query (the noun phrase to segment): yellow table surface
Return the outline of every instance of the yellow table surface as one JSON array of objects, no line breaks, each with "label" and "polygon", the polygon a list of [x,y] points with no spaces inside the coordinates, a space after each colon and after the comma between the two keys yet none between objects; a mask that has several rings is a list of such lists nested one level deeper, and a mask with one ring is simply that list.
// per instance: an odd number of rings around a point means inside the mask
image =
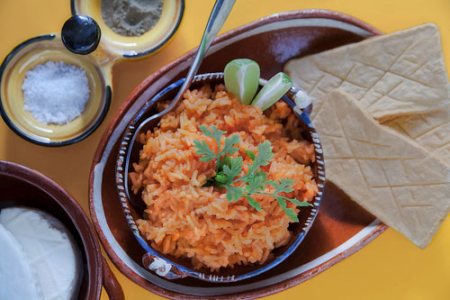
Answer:
[{"label": "yellow table surface", "polygon": [[[365,248],[321,274],[300,285],[269,297],[269,299],[450,299],[450,218],[446,219],[430,246],[423,250],[419,249],[395,231],[389,229]],[[114,85],[112,106],[106,120],[94,134],[78,144],[60,148],[46,148],[29,143],[14,134],[4,123],[0,120],[0,159],[17,162],[40,171],[58,182],[76,198],[86,212],[88,212],[88,177],[90,165],[97,145],[111,118],[133,88],[146,77],[197,45],[213,4],[212,0],[186,0],[186,9],[183,21],[172,42],[155,55],[138,61],[126,61],[114,66]],[[385,32],[391,32],[427,22],[435,22],[441,30],[444,54],[450,71],[450,0],[271,0],[238,0],[222,31],[223,32],[265,16],[282,11],[312,8],[324,8],[343,12],[360,19]],[[24,40],[37,35],[59,31],[63,23],[70,15],[69,0],[0,0],[0,59],[4,58],[13,47]],[[122,286],[127,299],[155,299],[159,297],[136,285],[113,267],[114,272]],[[108,299],[104,292],[101,299]]]}]

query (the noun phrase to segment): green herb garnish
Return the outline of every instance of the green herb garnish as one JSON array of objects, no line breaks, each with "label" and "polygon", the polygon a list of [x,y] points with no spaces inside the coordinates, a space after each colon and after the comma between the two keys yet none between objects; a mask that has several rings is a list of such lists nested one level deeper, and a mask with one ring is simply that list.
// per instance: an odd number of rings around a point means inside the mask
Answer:
[{"label": "green herb garnish", "polygon": [[[207,182],[226,189],[226,197],[228,201],[234,202],[244,197],[252,207],[259,211],[261,208],[261,204],[254,199],[253,195],[263,195],[273,197],[293,222],[299,222],[297,215],[293,209],[287,207],[287,202],[291,202],[298,207],[310,206],[311,204],[305,201],[300,201],[295,198],[286,197],[281,194],[285,193],[289,193],[293,191],[293,180],[289,179],[282,179],[278,181],[269,180],[266,173],[260,168],[268,165],[273,157],[272,147],[270,141],[265,141],[257,146],[258,154],[246,149],[245,154],[253,161],[249,167],[247,173],[241,176],[243,163],[243,157],[231,157],[239,150],[234,146],[240,142],[239,136],[235,134],[225,138],[223,147],[221,146],[222,142],[222,138],[225,132],[217,129],[214,125],[210,128],[201,125],[200,129],[206,136],[213,138],[217,145],[217,151],[212,150],[206,142],[197,140],[194,141],[196,152],[200,157],[200,161],[205,162],[216,161],[216,175]],[[274,192],[265,192],[268,186],[273,188]]]},{"label": "green herb garnish", "polygon": [[203,125],[199,128],[204,134],[204,135],[214,139],[216,143],[218,148],[217,152],[214,152],[205,141],[201,141],[195,140],[194,143],[196,149],[197,149],[196,153],[201,156],[200,161],[205,162],[216,160],[216,172],[223,169],[224,164],[229,162],[229,155],[236,153],[238,149],[234,147],[240,140],[238,135],[233,135],[229,137],[225,138],[224,145],[221,149],[221,139],[225,132],[217,129],[214,125],[210,129]]}]

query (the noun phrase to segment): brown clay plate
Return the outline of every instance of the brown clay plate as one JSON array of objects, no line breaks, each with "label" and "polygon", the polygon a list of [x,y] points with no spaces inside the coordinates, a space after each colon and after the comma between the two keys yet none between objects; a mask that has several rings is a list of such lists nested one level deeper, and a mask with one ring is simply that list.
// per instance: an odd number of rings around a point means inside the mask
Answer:
[{"label": "brown clay plate", "polygon": [[[143,287],[160,295],[173,298],[181,296],[189,298],[230,296],[231,294],[243,297],[256,297],[270,294],[298,284],[320,273],[351,254],[357,251],[384,231],[387,228],[371,215],[355,204],[342,192],[331,184],[327,184],[320,212],[308,235],[296,251],[280,265],[266,273],[253,279],[227,284],[209,283],[191,279],[168,281],[144,269],[141,264],[143,251],[134,238],[125,221],[115,187],[114,168],[118,150],[118,142],[128,122],[143,104],[165,86],[184,75],[192,60],[192,51],[145,79],[131,94],[101,140],[92,165],[90,181],[90,207],[93,220],[102,242],[111,259],[122,272],[132,280]],[[267,78],[282,70],[284,65],[289,59],[318,52],[342,45],[357,42],[367,37],[379,34],[377,30],[353,18],[334,12],[319,10],[289,12],[270,16],[222,35],[217,39],[203,63],[199,73],[222,71],[226,63],[234,58],[245,57],[257,61],[261,67],[263,77]]]}]

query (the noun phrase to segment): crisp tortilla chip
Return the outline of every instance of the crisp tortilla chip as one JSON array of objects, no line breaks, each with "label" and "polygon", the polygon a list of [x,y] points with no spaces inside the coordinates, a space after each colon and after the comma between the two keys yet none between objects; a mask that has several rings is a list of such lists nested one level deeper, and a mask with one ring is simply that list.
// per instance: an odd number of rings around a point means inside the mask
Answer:
[{"label": "crisp tortilla chip", "polygon": [[417,144],[394,131],[377,123],[373,118],[361,109],[358,101],[343,93],[334,91],[325,99],[316,114],[314,123],[322,142],[326,168],[327,178],[336,184],[356,202],[373,214],[386,224],[403,234],[419,247],[424,247],[430,242],[432,237],[450,210],[450,169]]},{"label": "crisp tortilla chip", "polygon": [[379,121],[387,121],[399,116],[409,116],[413,114],[422,114],[440,109],[448,103],[449,95],[447,74],[441,50],[441,44],[438,29],[434,24],[428,24],[392,34],[371,38],[361,42],[344,46],[314,55],[290,61],[285,67],[285,71],[290,75],[297,86],[301,87],[315,99],[321,98],[331,91],[338,88],[350,94],[360,101],[361,106]]},{"label": "crisp tortilla chip", "polygon": [[392,128],[404,135],[414,140],[450,167],[450,101],[448,101],[447,107],[441,110],[423,114],[401,117],[388,121],[382,124]]}]

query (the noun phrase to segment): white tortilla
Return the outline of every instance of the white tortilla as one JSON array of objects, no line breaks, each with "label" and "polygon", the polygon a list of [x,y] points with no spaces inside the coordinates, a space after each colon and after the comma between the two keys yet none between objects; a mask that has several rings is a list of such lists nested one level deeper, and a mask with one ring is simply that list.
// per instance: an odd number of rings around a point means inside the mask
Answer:
[{"label": "white tortilla", "polygon": [[412,139],[422,146],[439,159],[443,161],[448,166],[450,166],[450,101],[448,101],[446,107],[438,111],[415,115],[396,118],[382,124],[385,125]]},{"label": "white tortilla", "polygon": [[450,208],[450,168],[428,154],[425,149],[394,131],[377,123],[373,118],[362,110],[358,101],[343,93],[334,91],[325,99],[317,112],[314,123],[322,142],[325,161],[327,178],[337,185],[356,202],[388,225],[404,235],[419,247],[426,247],[448,213]]},{"label": "white tortilla", "polygon": [[408,116],[436,111],[445,107],[449,100],[448,78],[441,49],[441,43],[438,28],[432,24],[427,24],[391,34],[374,37],[360,42],[340,47],[314,55],[292,60],[286,65],[285,70],[293,80],[294,84],[304,89],[314,99],[322,98],[328,93],[338,88],[360,101],[360,105],[372,116],[381,122],[390,120],[399,116]]},{"label": "white tortilla", "polygon": [[27,261],[27,259],[20,245],[10,232],[8,231],[0,224],[0,299],[17,300],[21,300],[25,299],[30,300],[36,300],[43,299],[37,287],[33,273]]},{"label": "white tortilla", "polygon": [[[337,88],[360,100],[360,105],[383,124],[414,140],[450,167],[450,90],[441,49],[441,44],[437,27],[431,23],[407,30],[369,39],[359,43],[341,47],[317,54],[291,61],[286,66],[286,71],[292,78],[295,84],[303,88],[316,99],[323,98],[329,92]],[[317,107],[317,102],[311,116],[314,118]],[[374,99],[380,99],[378,103],[372,104]],[[403,81],[399,81],[400,77],[404,77]],[[395,60],[391,57],[394,53]]]},{"label": "white tortilla", "polygon": [[37,284],[41,291],[44,299],[55,300],[63,300],[76,299],[79,287],[81,274],[81,257],[80,252],[68,229],[58,220],[47,213],[36,209],[20,207],[4,208],[0,213],[0,222],[15,238],[22,247],[30,267],[36,275]]}]

